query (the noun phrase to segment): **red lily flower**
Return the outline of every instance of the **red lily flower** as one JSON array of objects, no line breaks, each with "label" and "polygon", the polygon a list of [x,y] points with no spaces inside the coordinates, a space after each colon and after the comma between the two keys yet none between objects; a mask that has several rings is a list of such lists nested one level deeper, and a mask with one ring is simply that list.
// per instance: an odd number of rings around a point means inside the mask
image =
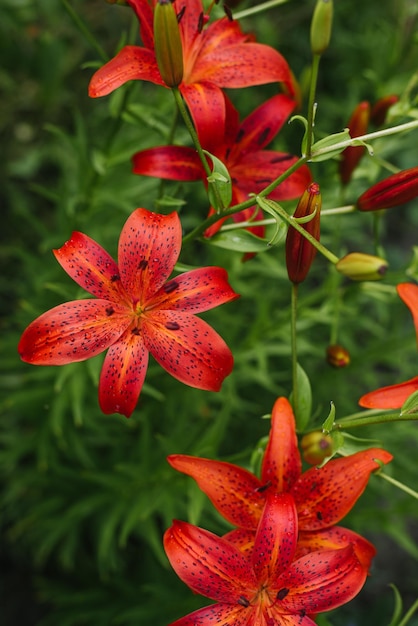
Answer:
[{"label": "red lily flower", "polygon": [[417,346],[418,344],[418,285],[411,283],[401,283],[397,285],[397,292],[400,297],[408,307],[412,314],[417,336]]},{"label": "red lily flower", "polygon": [[405,402],[414,392],[418,391],[418,376],[398,384],[383,387],[368,393],[362,396],[359,401],[359,405],[365,408],[374,409],[397,409],[402,407]]},{"label": "red lily flower", "polygon": [[385,464],[391,461],[392,455],[382,449],[372,448],[349,456],[331,460],[322,468],[313,467],[302,474],[301,460],[296,437],[294,416],[290,403],[283,396],[276,401],[272,411],[270,435],[263,459],[260,479],[243,468],[224,462],[183,455],[170,455],[167,460],[176,469],[193,477],[221,514],[238,529],[229,533],[227,537],[244,548],[251,544],[268,494],[278,492],[291,493],[295,500],[299,519],[299,531],[302,542],[300,548],[301,554],[319,545],[341,548],[353,542],[357,555],[367,570],[375,549],[364,538],[343,528],[331,528],[349,512],[366,487],[370,474],[380,467],[378,461]]},{"label": "red lily flower", "polygon": [[[174,5],[177,15],[182,15],[179,25],[183,51],[183,79],[179,88],[187,104],[203,144],[209,145],[218,128],[223,128],[225,117],[225,107],[222,88],[239,88],[276,82],[283,82],[290,93],[294,93],[292,75],[284,58],[273,47],[253,42],[253,37],[243,33],[238,23],[227,18],[218,19],[206,27],[202,0],[175,0]],[[90,83],[89,96],[96,97],[106,95],[130,80],[143,80],[165,86],[158,68],[154,48],[153,9],[146,0],[128,0],[139,20],[142,39],[145,47],[126,46],[112,59],[94,74]]]},{"label": "red lily flower", "polygon": [[[216,145],[212,139],[209,147],[200,136],[203,147],[211,152],[226,165],[232,180],[232,205],[247,201],[249,192],[258,193],[282,174],[297,161],[296,157],[281,152],[264,149],[275,137],[295,107],[296,102],[286,95],[276,95],[257,108],[240,123],[238,112],[225,96],[226,114],[222,137]],[[190,147],[174,146],[164,146],[147,149],[134,155],[133,160],[133,172],[138,174],[173,180],[194,181],[201,179],[206,182],[206,175],[196,151]],[[287,200],[299,197],[312,180],[308,166],[303,166],[289,177],[268,196],[276,200]],[[256,212],[255,220],[262,218],[262,211],[252,207],[233,215],[234,221],[239,222],[253,219]],[[217,233],[225,218],[218,221],[206,231],[205,235],[209,237]],[[247,229],[259,236],[264,236],[264,227],[255,225]],[[215,213],[212,208],[210,214]]]},{"label": "red lily flower", "polygon": [[214,605],[202,608],[174,622],[171,626],[210,626],[215,623],[222,626],[314,626],[315,622],[308,616],[333,609],[351,600],[361,590],[367,574],[360,564],[351,546],[337,550],[321,550],[294,560],[297,542],[298,526],[296,507],[290,494],[269,494],[261,515],[252,550],[249,554],[244,554],[228,541],[202,529],[181,521],[175,521],[164,537],[165,550],[172,566],[178,575],[193,591],[217,601]]},{"label": "red lily flower", "polygon": [[135,407],[146,375],[149,351],[157,362],[174,377],[190,386],[218,392],[224,379],[232,370],[234,358],[222,338],[205,322],[193,315],[239,297],[228,284],[225,270],[217,267],[201,268],[183,274],[166,282],[178,259],[181,247],[181,225],[177,212],[166,216],[152,213],[144,209],[136,209],[128,219],[119,237],[118,265],[99,244],[80,232],[74,232],[70,240],[54,253],[61,266],[75,281],[96,298],[64,303],[43,314],[28,326],[19,343],[18,349],[22,360],[37,365],[61,365],[85,360],[109,349],[102,369],[99,386],[99,403],[104,413],[120,413],[129,418]]}]

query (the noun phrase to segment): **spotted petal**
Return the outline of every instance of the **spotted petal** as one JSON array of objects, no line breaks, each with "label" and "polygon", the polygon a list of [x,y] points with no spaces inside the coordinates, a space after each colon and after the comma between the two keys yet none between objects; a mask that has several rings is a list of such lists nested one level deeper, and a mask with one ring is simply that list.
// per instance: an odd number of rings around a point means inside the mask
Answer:
[{"label": "spotted petal", "polygon": [[185,455],[170,455],[167,460],[176,469],[194,478],[200,488],[209,498],[220,513],[231,523],[242,528],[253,529],[257,527],[265,501],[265,494],[261,491],[262,484],[255,476],[246,470],[230,463]]},{"label": "spotted petal", "polygon": [[369,571],[372,560],[376,553],[376,549],[370,542],[360,535],[346,528],[338,526],[333,526],[329,528],[315,531],[300,532],[297,546],[296,559],[311,552],[321,550],[331,550],[344,548],[348,545],[352,545],[357,557],[364,568]]},{"label": "spotted petal", "polygon": [[231,544],[210,532],[187,523],[175,520],[164,536],[164,547],[171,565],[178,575],[192,590],[205,596],[218,601],[236,604],[241,596],[247,597],[248,589],[256,590],[256,581],[247,558],[243,555]]},{"label": "spotted petal", "polygon": [[155,84],[165,86],[158,68],[154,51],[147,48],[143,48],[136,46],[125,46],[117,55],[96,71],[91,80],[89,86],[89,97],[99,97],[107,95],[130,80],[143,80],[151,82]]},{"label": "spotted petal", "polygon": [[293,486],[291,492],[295,499],[298,511],[300,528],[304,530],[315,530],[328,527],[340,521],[351,509],[366,487],[371,473],[379,469],[378,459],[383,464],[389,463],[392,459],[392,455],[384,450],[376,448],[372,448],[349,456],[329,461],[324,467],[320,468],[313,467],[303,474]]},{"label": "spotted petal", "polygon": [[398,384],[383,387],[368,393],[362,396],[359,401],[359,405],[365,408],[376,409],[396,409],[401,408],[409,396],[418,390],[418,376]]},{"label": "spotted petal", "polygon": [[224,134],[225,114],[225,101],[223,93],[217,85],[207,80],[198,81],[191,84],[181,83],[180,90],[186,102],[193,120],[202,147],[210,152],[215,152],[218,145],[223,142]]},{"label": "spotted petal", "polygon": [[[207,626],[211,624],[218,626],[249,626],[258,626],[257,622],[248,620],[252,617],[249,613],[249,609],[237,604],[233,605],[229,604],[216,604],[200,609],[190,614],[171,623],[170,626]],[[299,622],[288,622],[291,624],[299,625]],[[314,622],[309,622],[314,626]]]},{"label": "spotted petal", "polygon": [[[241,160],[230,169],[232,180],[237,182],[241,189],[247,192],[258,192],[278,178],[288,169],[296,163],[297,158],[289,154],[266,150],[246,154]],[[302,194],[311,181],[311,177],[310,172],[307,166],[303,166],[283,181],[269,196],[277,200],[287,200],[295,198]]]},{"label": "spotted petal", "polygon": [[54,254],[59,263],[71,278],[84,289],[96,297],[111,300],[115,302],[127,301],[127,297],[121,285],[118,266],[112,258],[99,244],[83,233],[73,232],[71,237],[59,250],[54,250]]},{"label": "spotted petal", "polygon": [[418,344],[418,285],[411,283],[402,283],[397,285],[397,291],[400,297],[408,307],[412,314],[417,336],[417,346]]},{"label": "spotted petal", "polygon": [[148,298],[157,292],[172,272],[180,254],[182,234],[180,221],[177,213],[173,212],[169,215],[160,215],[141,208],[134,211],[125,223],[120,236],[118,254],[120,275],[122,283],[127,293],[131,295],[133,301],[140,302],[145,309]]},{"label": "spotted petal", "polygon": [[232,289],[229,284],[226,270],[218,267],[203,267],[180,275],[164,284],[159,293],[156,293],[148,305],[152,308],[166,309],[188,311],[195,313],[203,312],[240,297]]},{"label": "spotted petal", "polygon": [[136,174],[156,177],[170,180],[189,181],[201,180],[205,175],[202,165],[196,151],[190,147],[182,146],[164,146],[147,149],[137,153],[133,157],[133,172]]},{"label": "spotted petal", "polygon": [[73,362],[83,361],[99,354],[119,339],[131,322],[127,309],[107,300],[99,299],[95,300],[83,300],[64,303],[46,312],[31,323],[23,333],[18,346],[18,351],[23,361],[36,365],[62,365]]},{"label": "spotted petal", "polygon": [[280,613],[316,613],[333,609],[351,600],[362,588],[367,576],[366,570],[360,564],[351,545],[341,550],[321,551],[313,552],[293,562],[288,570],[276,580],[275,587],[278,591],[277,608]]},{"label": "spotted petal", "polygon": [[128,330],[117,343],[111,346],[107,354],[102,368],[99,385],[99,401],[101,409],[105,414],[118,413],[129,417],[135,408],[146,374],[148,362],[148,352],[140,335],[135,334]]},{"label": "spotted petal", "polygon": [[157,362],[173,376],[189,386],[212,391],[219,391],[224,378],[231,373],[233,366],[233,357],[228,347],[223,340],[206,322],[187,312],[164,310],[156,310],[142,317],[142,328],[145,344]]},{"label": "spotted petal", "polygon": [[147,48],[154,49],[153,17],[153,11],[147,0],[127,0],[128,3],[135,12],[140,24],[140,28],[141,38],[144,45]]},{"label": "spotted petal", "polygon": [[298,524],[297,513],[294,501],[291,495],[283,493],[270,493],[267,497],[255,538],[252,560],[254,570],[260,588],[264,586],[274,586],[274,582],[279,575],[288,568],[293,559],[296,548],[298,533]]},{"label": "spotted petal", "polygon": [[297,442],[295,420],[292,408],[288,400],[284,397],[280,397],[276,401],[273,407],[271,419],[271,428],[267,447],[264,456],[262,466],[262,483],[271,485],[272,490],[288,492],[301,474],[301,461]]}]

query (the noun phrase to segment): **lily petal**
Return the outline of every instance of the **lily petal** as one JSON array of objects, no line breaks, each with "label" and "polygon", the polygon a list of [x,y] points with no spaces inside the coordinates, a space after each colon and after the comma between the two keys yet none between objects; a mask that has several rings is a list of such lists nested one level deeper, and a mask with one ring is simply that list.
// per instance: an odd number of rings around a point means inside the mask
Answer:
[{"label": "lily petal", "polygon": [[88,299],[63,303],[44,313],[30,324],[23,333],[18,346],[18,351],[23,361],[36,365],[62,365],[74,362],[80,362],[97,355],[104,351],[120,337],[131,322],[129,314],[125,308],[107,300],[92,300]]},{"label": "lily petal", "polygon": [[236,604],[241,596],[247,597],[249,589],[256,590],[256,581],[247,559],[230,543],[210,532],[185,522],[174,520],[173,524],[166,532],[164,536],[164,547],[169,560],[173,568],[181,579],[194,591],[212,599],[230,604]]},{"label": "lily petal", "polygon": [[282,600],[278,599],[277,603],[280,607],[280,611],[294,613],[300,612],[313,613],[330,610],[350,601],[361,589],[367,577],[367,571],[360,565],[352,546],[348,546],[342,550],[321,551],[313,552],[293,562],[288,570],[276,580],[276,586],[279,594],[282,589],[289,590]]},{"label": "lily petal", "polygon": [[182,236],[180,220],[176,212],[164,216],[141,208],[134,211],[127,220],[122,230],[119,241],[118,257],[121,280],[125,290],[145,307],[148,299],[163,285],[173,270],[180,253]]},{"label": "lily petal", "polygon": [[304,530],[315,530],[328,527],[340,521],[351,509],[366,487],[371,473],[379,469],[378,459],[383,464],[389,463],[393,458],[391,454],[384,450],[376,448],[371,448],[346,457],[331,460],[322,468],[313,467],[303,474],[293,486],[291,492],[295,499],[298,511],[300,528]]},{"label": "lily petal", "polygon": [[297,104],[293,99],[282,93],[271,98],[257,108],[249,115],[245,118],[240,126],[235,144],[231,149],[229,160],[233,161],[235,156],[240,160],[245,153],[262,150],[265,146],[269,144],[279,131]]},{"label": "lily petal", "polygon": [[170,180],[189,181],[201,180],[205,175],[202,165],[195,149],[183,146],[165,146],[161,147],[156,147],[144,150],[135,154],[132,159],[133,165],[133,172],[136,174],[156,177]]},{"label": "lily petal", "polygon": [[96,297],[118,302],[127,298],[120,283],[118,266],[112,258],[99,244],[83,233],[73,232],[71,238],[59,249],[53,251],[57,260],[70,277],[85,290]]},{"label": "lily petal", "polygon": [[217,147],[224,140],[225,108],[225,101],[223,93],[218,86],[203,79],[202,81],[191,84],[186,84],[182,83],[179,88],[186,102],[193,120],[200,142],[203,148],[210,152],[215,152]]},{"label": "lily petal", "polygon": [[136,405],[146,374],[148,363],[148,352],[145,347],[142,337],[128,330],[122,338],[110,348],[106,356],[102,369],[99,384],[99,403],[102,410],[105,414],[118,413],[130,417]]},{"label": "lily petal", "polygon": [[255,476],[246,470],[230,463],[191,456],[174,454],[167,457],[168,462],[176,469],[192,477],[197,483],[199,487],[209,498],[215,507],[229,522],[242,528],[253,529],[257,527],[265,502],[265,495],[261,490],[262,484]]},{"label": "lily petal", "polygon": [[263,459],[261,474],[261,479],[263,484],[270,484],[273,491],[288,492],[292,487],[301,474],[301,461],[296,434],[295,420],[292,408],[288,400],[284,397],[279,397],[276,401],[273,407],[271,419],[271,428],[267,447]]},{"label": "lily petal", "polygon": [[250,556],[254,548],[255,534],[255,530],[248,530],[241,528],[237,528],[223,535],[223,538],[231,543],[247,556]]},{"label": "lily petal", "polygon": [[145,80],[155,84],[165,86],[158,68],[154,51],[147,48],[143,48],[136,46],[124,46],[118,54],[98,70],[95,73],[91,79],[89,86],[89,97],[101,97],[107,95],[130,80]]},{"label": "lily petal", "polygon": [[398,384],[383,387],[368,393],[362,396],[359,401],[359,405],[365,408],[376,409],[396,409],[401,408],[409,396],[418,390],[418,376]]},{"label": "lily petal", "polygon": [[360,535],[346,528],[337,526],[317,531],[300,532],[297,547],[295,558],[299,558],[311,552],[321,550],[331,550],[344,548],[348,545],[352,545],[357,557],[364,568],[369,571],[372,560],[376,553],[376,549],[370,542]]},{"label": "lily petal", "polygon": [[284,493],[269,493],[266,502],[255,537],[254,548],[252,555],[252,561],[259,588],[273,585],[276,578],[289,567],[295,554],[298,534],[298,518],[295,504],[292,496]]},{"label": "lily petal", "polygon": [[175,310],[190,311],[194,313],[200,313],[235,299],[239,297],[229,285],[227,273],[223,268],[208,266],[187,272],[171,280],[164,284],[159,293],[155,294],[149,304],[150,308],[157,307],[162,310],[166,309]]},{"label": "lily petal", "polygon": [[[241,160],[230,169],[230,173],[233,181],[237,183],[247,193],[251,191],[257,193],[284,173],[290,167],[295,164],[298,159],[289,154],[266,150],[246,154]],[[311,181],[311,177],[309,169],[305,166],[295,172],[280,184],[268,197],[273,197],[277,200],[285,200],[292,199],[301,195],[302,184],[304,190],[308,186]]]},{"label": "lily petal", "polygon": [[144,45],[147,48],[154,49],[153,17],[153,11],[147,0],[127,0],[128,3],[135,12],[140,24],[140,28],[141,38]]},{"label": "lily petal", "polygon": [[418,344],[418,285],[411,283],[402,283],[397,285],[397,292],[400,297],[408,307],[412,314],[417,336],[417,346]]},{"label": "lily petal", "polygon": [[157,310],[144,316],[142,320],[142,327],[144,339],[147,348],[159,364],[174,377],[189,386],[212,391],[219,391],[225,377],[231,373],[233,366],[233,355],[224,341],[207,323],[193,315],[181,311]]},{"label": "lily petal", "polygon": [[267,45],[250,42],[223,47],[218,45],[209,55],[200,56],[193,70],[193,80],[204,79],[213,82],[222,88],[239,88],[275,82],[283,82],[292,96],[294,90],[292,78],[288,64],[279,52]]},{"label": "lily petal", "polygon": [[[207,626],[211,624],[218,626],[248,626],[255,626],[255,621],[248,622],[250,616],[248,609],[244,610],[242,605],[220,604],[217,604],[199,609],[190,614],[171,623],[170,626]],[[298,622],[291,622],[292,626],[300,623]]]}]

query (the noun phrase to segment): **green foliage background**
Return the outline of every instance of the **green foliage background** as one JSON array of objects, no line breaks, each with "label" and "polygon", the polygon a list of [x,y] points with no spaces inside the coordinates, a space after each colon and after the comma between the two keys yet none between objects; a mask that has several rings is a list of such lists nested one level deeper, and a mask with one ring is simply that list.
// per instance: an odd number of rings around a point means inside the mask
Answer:
[{"label": "green foliage background", "polygon": [[[241,255],[198,241],[184,249],[180,261],[187,266],[222,265],[228,269],[231,284],[242,298],[204,315],[230,344],[237,365],[218,395],[186,388],[152,362],[138,407],[131,419],[102,415],[97,404],[97,384],[102,357],[60,368],[37,368],[21,363],[15,350],[20,334],[32,319],[60,302],[84,296],[56,263],[50,249],[61,246],[75,229],[88,233],[115,256],[119,232],[129,213],[138,206],[166,213],[178,209],[186,233],[206,216],[207,202],[200,184],[163,183],[131,174],[129,159],[135,151],[165,142],[175,107],[169,91],[144,83],[131,83],[106,99],[90,100],[87,95],[88,78],[102,62],[96,49],[78,28],[72,13],[79,16],[109,58],[123,43],[136,41],[137,24],[130,10],[97,0],[2,0],[0,27],[0,129],[3,156],[1,174],[2,239],[0,381],[0,494],[2,621],[5,626],[111,626],[164,625],[203,604],[172,573],[161,546],[161,535],[174,518],[186,519],[221,533],[229,529],[187,477],[175,473],[165,461],[167,454],[177,452],[220,458],[251,467],[252,453],[270,426],[261,417],[269,413],[276,397],[290,393],[289,291],[282,244],[242,264]],[[391,271],[380,285],[341,283],[322,258],[316,260],[308,281],[300,287],[298,355],[312,385],[314,425],[323,421],[333,400],[339,417],[356,411],[358,398],[368,390],[416,376],[416,344],[410,313],[389,286],[418,276],[411,249],[418,244],[416,203],[387,213],[382,222],[382,243]],[[357,102],[397,92],[411,102],[417,90],[405,95],[418,64],[416,4],[407,0],[336,3],[332,46],[321,62],[317,120],[318,137],[342,130]],[[344,523],[371,539],[379,550],[369,582],[356,600],[318,623],[346,626],[389,624],[394,603],[387,584],[399,587],[407,609],[417,597],[417,501],[374,476],[366,492]],[[309,27],[313,1],[291,2],[243,22],[245,28],[284,53],[306,92],[310,64]],[[382,173],[381,158],[403,169],[417,165],[417,132],[374,142],[376,158],[365,157],[343,199],[339,187],[336,160],[312,165],[313,176],[321,185],[325,209],[350,202]],[[417,490],[416,457],[418,434],[416,423],[398,423],[355,433],[376,439],[396,456],[387,472]],[[323,219],[323,241],[338,255],[352,249],[374,254],[371,215]],[[336,293],[339,301],[339,341],[349,349],[353,360],[348,369],[331,370],[323,357],[335,319]],[[228,93],[244,116],[276,90],[269,86]],[[285,128],[273,146],[298,154],[302,129],[295,124]],[[189,143],[181,125],[175,139],[180,143]],[[401,112],[394,123],[410,119]]]}]

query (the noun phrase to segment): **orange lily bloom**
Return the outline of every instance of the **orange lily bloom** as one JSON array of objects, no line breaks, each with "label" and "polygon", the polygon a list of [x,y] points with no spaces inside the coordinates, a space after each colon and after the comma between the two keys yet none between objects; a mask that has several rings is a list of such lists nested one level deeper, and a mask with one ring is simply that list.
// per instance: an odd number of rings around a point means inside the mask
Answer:
[{"label": "orange lily bloom", "polygon": [[322,550],[297,558],[298,516],[292,496],[288,494],[271,493],[267,497],[260,518],[251,552],[243,553],[227,540],[205,530],[182,521],[175,521],[164,537],[164,546],[171,565],[178,575],[193,591],[215,600],[216,604],[202,608],[173,622],[170,626],[210,626],[214,624],[221,626],[315,626],[315,622],[308,616],[338,607],[352,599],[362,588],[367,575],[351,546],[335,550]]},{"label": "orange lily bloom", "polygon": [[267,496],[271,493],[290,493],[295,500],[298,513],[300,543],[298,554],[304,554],[312,549],[325,548],[342,548],[352,543],[363,566],[367,569],[375,552],[374,547],[362,537],[344,528],[334,527],[351,509],[366,487],[370,474],[381,467],[379,462],[386,464],[392,460],[392,454],[375,447],[349,456],[333,459],[321,468],[314,467],[303,473],[295,428],[295,420],[291,405],[286,398],[282,397],[275,402],[272,413],[270,435],[263,459],[260,479],[245,469],[229,463],[184,455],[170,455],[167,460],[176,469],[194,478],[221,514],[238,529],[227,534],[229,541],[236,541],[244,551],[251,547]]}]

